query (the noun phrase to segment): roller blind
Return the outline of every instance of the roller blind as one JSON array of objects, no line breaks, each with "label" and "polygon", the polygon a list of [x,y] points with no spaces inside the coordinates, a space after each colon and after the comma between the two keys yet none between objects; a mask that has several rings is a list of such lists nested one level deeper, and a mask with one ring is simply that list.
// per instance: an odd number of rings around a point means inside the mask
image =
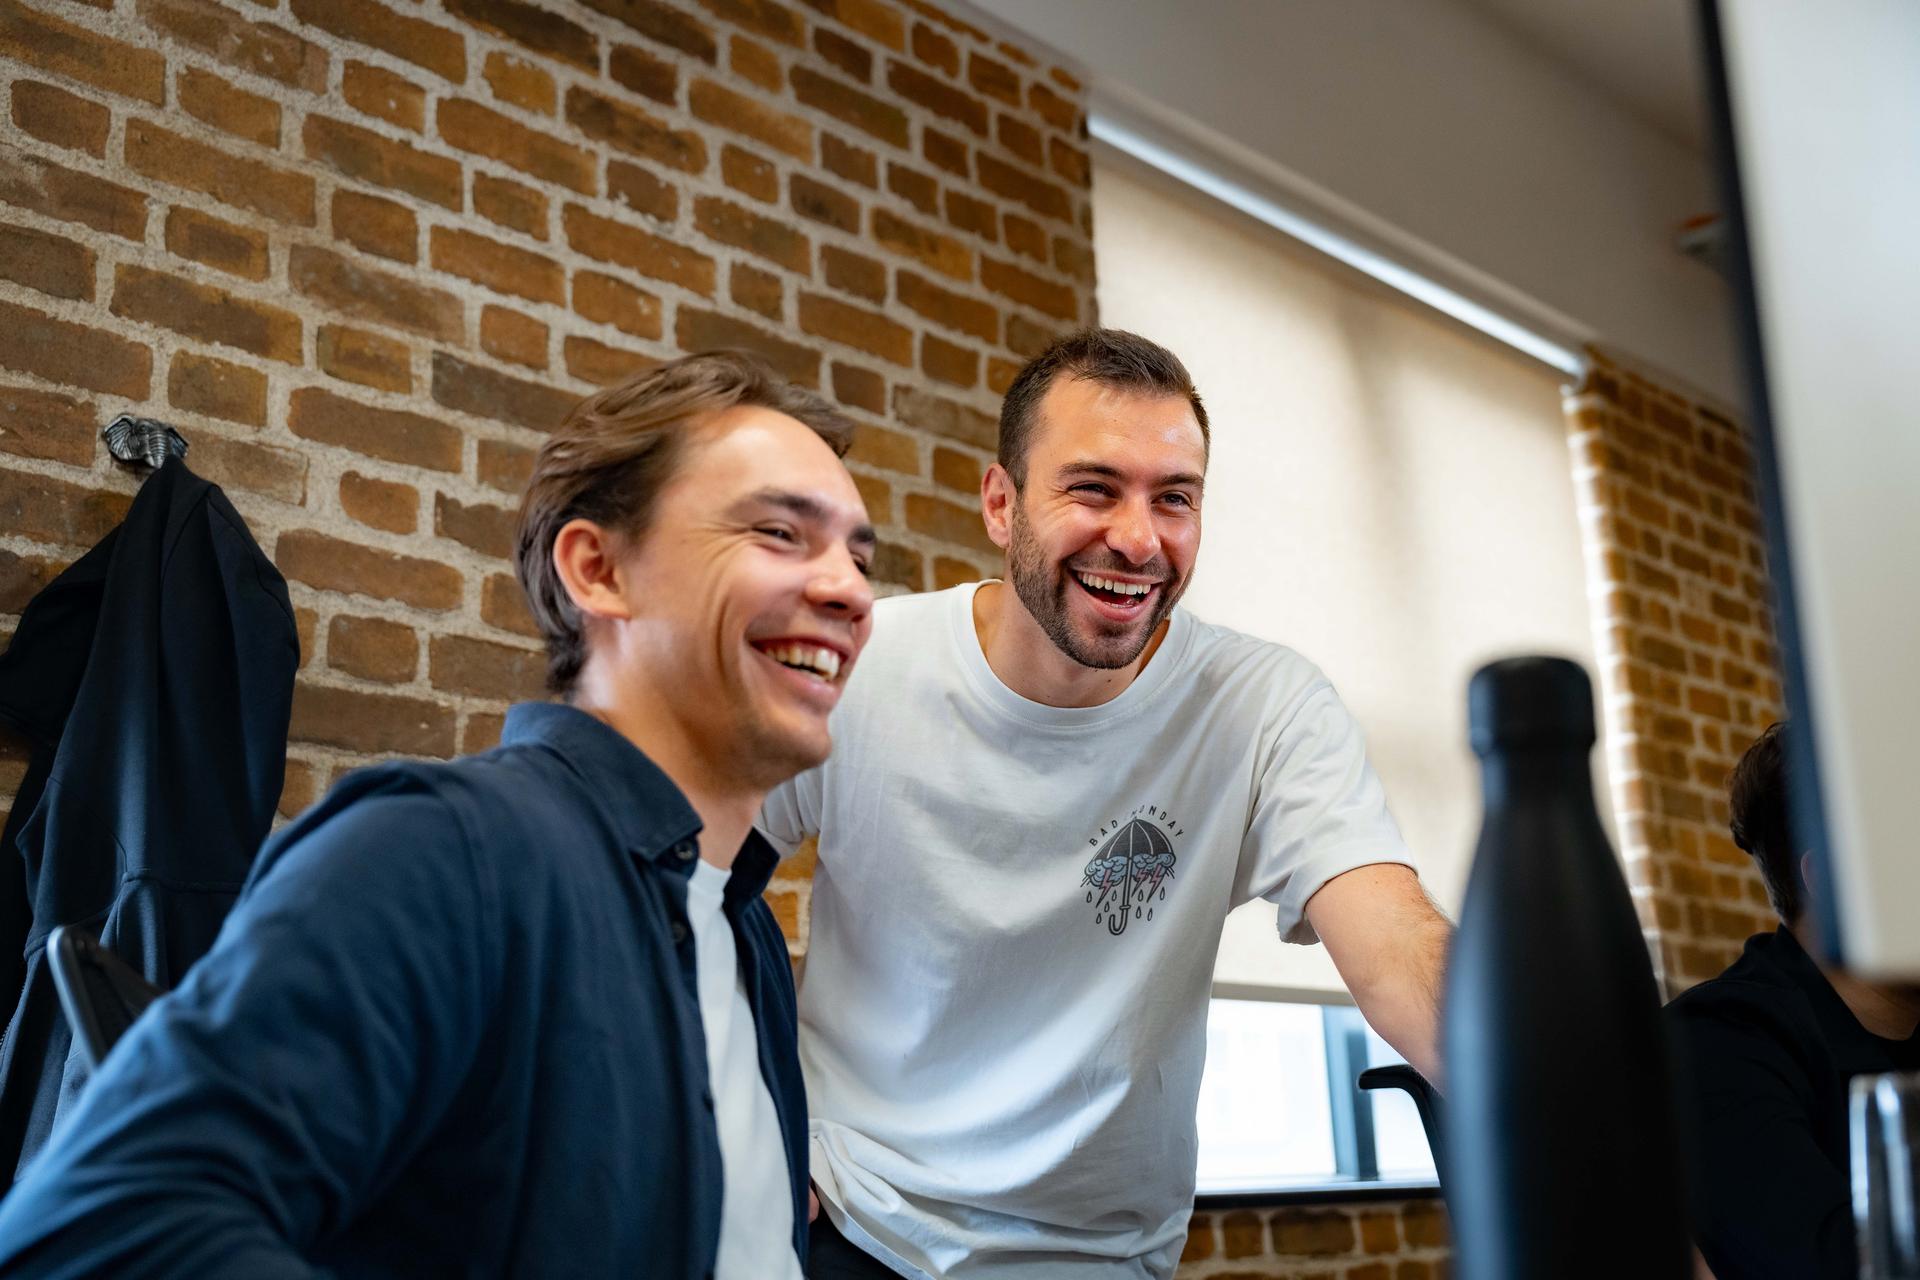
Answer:
[{"label": "roller blind", "polygon": [[[1558,652],[1596,669],[1559,374],[1375,284],[1223,205],[1104,147],[1097,153],[1093,201],[1101,323],[1137,331],[1173,349],[1188,365],[1209,408],[1213,440],[1197,570],[1185,602],[1200,617],[1292,646],[1323,667],[1366,732],[1371,757],[1430,890],[1450,914],[1457,910],[1479,821],[1478,769],[1465,741],[1464,684],[1482,661],[1522,651]],[[1280,943],[1271,906],[1258,901],[1230,915],[1216,966],[1216,983],[1296,998],[1340,999],[1344,990],[1324,949]]]}]

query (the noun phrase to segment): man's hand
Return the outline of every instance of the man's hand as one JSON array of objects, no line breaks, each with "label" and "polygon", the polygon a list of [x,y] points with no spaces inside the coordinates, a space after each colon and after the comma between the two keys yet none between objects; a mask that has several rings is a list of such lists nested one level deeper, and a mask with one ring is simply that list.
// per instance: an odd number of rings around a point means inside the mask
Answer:
[{"label": "man's hand", "polygon": [[820,1212],[820,1202],[815,1188],[810,1184],[808,1202],[808,1222],[811,1223],[816,1220]]},{"label": "man's hand", "polygon": [[1439,1047],[1439,1012],[1447,952],[1453,933],[1452,925],[1430,900],[1413,869],[1401,864],[1374,864],[1353,869],[1324,884],[1307,903],[1305,911],[1368,1023],[1437,1088],[1444,1087]]}]

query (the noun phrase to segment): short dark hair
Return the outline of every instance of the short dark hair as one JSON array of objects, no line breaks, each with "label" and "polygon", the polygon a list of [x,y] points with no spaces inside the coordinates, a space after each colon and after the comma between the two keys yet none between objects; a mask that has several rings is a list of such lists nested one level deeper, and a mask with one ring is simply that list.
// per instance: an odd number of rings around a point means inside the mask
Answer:
[{"label": "short dark hair", "polygon": [[1205,443],[1210,447],[1209,422],[1205,408],[1186,367],[1171,351],[1143,337],[1124,330],[1095,327],[1075,332],[1057,340],[1020,370],[1005,395],[1000,414],[997,459],[1019,488],[1025,485],[1027,456],[1040,402],[1060,376],[1084,379],[1115,389],[1186,398],[1191,407]]},{"label": "short dark hair", "polygon": [[1775,722],[1747,749],[1731,773],[1729,785],[1730,833],[1736,845],[1752,856],[1763,878],[1770,901],[1783,921],[1791,925],[1799,918],[1805,899],[1799,867],[1800,860],[1789,822],[1785,722]]},{"label": "short dark hair", "polygon": [[852,442],[853,424],[822,396],[787,382],[758,358],[742,352],[724,350],[687,356],[639,373],[578,403],[539,449],[520,508],[514,563],[533,618],[548,645],[548,689],[561,696],[570,693],[587,656],[583,622],[553,564],[553,547],[560,528],[582,517],[635,539],[647,531],[657,498],[682,461],[689,430],[719,411],[738,406],[762,406],[787,415],[812,429],[843,458]]}]

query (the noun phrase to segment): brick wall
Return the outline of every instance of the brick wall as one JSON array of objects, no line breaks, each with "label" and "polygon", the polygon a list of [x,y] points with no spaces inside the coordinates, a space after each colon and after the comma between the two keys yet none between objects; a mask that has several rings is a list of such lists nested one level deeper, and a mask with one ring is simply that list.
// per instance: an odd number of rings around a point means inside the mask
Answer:
[{"label": "brick wall", "polygon": [[1742,940],[1777,923],[1751,859],[1734,845],[1727,831],[1726,780],[1740,753],[1767,725],[1784,714],[1770,621],[1763,541],[1744,429],[1724,412],[1593,352],[1592,371],[1567,400],[1590,589],[1596,618],[1615,810],[1628,879],[1668,995],[1721,971],[1738,953]]},{"label": "brick wall", "polygon": [[1432,1280],[1444,1280],[1448,1274],[1449,1231],[1444,1209],[1436,1199],[1273,1209],[1243,1209],[1195,1215],[1178,1275],[1183,1280]]},{"label": "brick wall", "polygon": [[[998,391],[1054,333],[1093,318],[1082,91],[1070,75],[914,0],[547,0],[34,0],[0,0],[0,641],[34,591],[118,522],[137,483],[109,462],[96,428],[122,411],[168,419],[191,441],[190,466],[224,486],[289,581],[303,641],[284,812],[298,811],[344,771],[386,753],[446,757],[492,744],[509,701],[539,694],[543,663],[506,560],[517,494],[542,433],[593,387],[681,350],[743,345],[845,405],[865,428],[850,462],[885,541],[877,575],[894,590],[969,581],[998,563],[977,516],[977,481],[991,454]],[[810,865],[790,865],[771,895],[798,944]],[[16,788],[25,760],[17,743],[0,750],[0,803]]]}]

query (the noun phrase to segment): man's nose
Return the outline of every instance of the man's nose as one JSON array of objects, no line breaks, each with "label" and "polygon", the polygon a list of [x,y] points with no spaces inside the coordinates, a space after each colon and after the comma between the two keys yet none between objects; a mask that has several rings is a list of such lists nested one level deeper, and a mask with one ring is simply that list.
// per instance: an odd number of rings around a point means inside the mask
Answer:
[{"label": "man's nose", "polygon": [[817,606],[849,615],[856,621],[865,617],[871,610],[874,598],[870,582],[851,552],[842,548],[827,552],[818,562],[817,571],[809,581],[807,595],[809,602]]},{"label": "man's nose", "polygon": [[1142,501],[1128,501],[1116,508],[1107,532],[1107,544],[1131,565],[1143,565],[1155,559],[1159,551],[1159,537],[1146,503]]}]

